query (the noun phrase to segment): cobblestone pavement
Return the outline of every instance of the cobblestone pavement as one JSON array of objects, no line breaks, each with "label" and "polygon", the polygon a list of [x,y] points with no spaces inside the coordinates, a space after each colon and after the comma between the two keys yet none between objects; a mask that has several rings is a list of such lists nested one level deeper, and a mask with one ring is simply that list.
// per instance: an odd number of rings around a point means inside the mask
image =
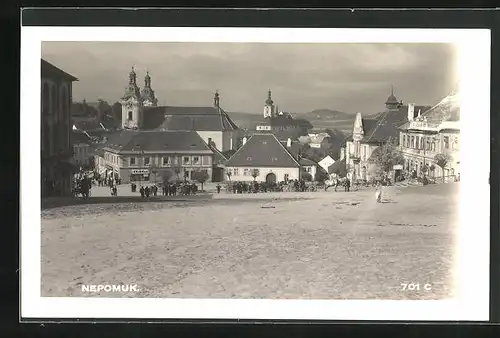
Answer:
[{"label": "cobblestone pavement", "polygon": [[[376,204],[373,189],[355,192],[270,193],[266,194],[235,195],[222,193],[209,200],[106,204],[87,204],[42,210],[42,296],[167,297],[338,299],[439,299],[453,297],[453,252],[457,223],[455,217],[458,210],[458,184],[447,185],[404,188],[385,188],[383,195],[384,203]],[[114,293],[82,293],[81,286],[90,284],[138,284],[138,292]],[[420,290],[402,291],[401,283],[420,284]],[[431,290],[424,290],[425,283],[431,285]]]}]

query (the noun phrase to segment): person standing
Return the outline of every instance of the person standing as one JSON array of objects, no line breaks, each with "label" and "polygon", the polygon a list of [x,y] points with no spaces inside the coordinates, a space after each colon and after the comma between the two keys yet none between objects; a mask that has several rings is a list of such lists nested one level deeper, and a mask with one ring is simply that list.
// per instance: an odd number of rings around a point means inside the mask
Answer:
[{"label": "person standing", "polygon": [[217,193],[219,194],[221,190],[221,188],[220,184],[217,184],[216,189],[217,189]]},{"label": "person standing", "polygon": [[375,195],[376,201],[377,203],[381,203],[382,186],[380,182],[378,182],[376,188]]},{"label": "person standing", "polygon": [[345,185],[345,192],[349,192],[350,190],[350,183],[351,183],[349,179],[350,178],[346,178]]}]

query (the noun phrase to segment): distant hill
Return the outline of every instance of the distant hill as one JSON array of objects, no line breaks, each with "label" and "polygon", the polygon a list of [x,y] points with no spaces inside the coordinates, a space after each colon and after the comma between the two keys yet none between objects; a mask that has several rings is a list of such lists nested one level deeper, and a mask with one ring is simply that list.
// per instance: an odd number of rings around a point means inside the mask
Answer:
[{"label": "distant hill", "polygon": [[354,115],[352,114],[347,113],[335,110],[327,109],[315,109],[315,110],[305,113],[299,113],[295,115],[302,117],[300,118],[302,118],[318,120],[349,120],[354,119]]}]

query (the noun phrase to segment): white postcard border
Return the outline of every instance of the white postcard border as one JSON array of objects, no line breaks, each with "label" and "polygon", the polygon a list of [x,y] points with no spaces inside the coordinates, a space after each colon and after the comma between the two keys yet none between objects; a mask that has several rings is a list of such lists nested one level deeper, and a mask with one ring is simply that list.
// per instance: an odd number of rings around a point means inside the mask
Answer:
[{"label": "white postcard border", "polygon": [[[339,320],[418,320],[426,321],[451,320],[483,321],[489,319],[489,234],[490,194],[488,181],[490,166],[490,30],[410,29],[239,28],[198,28],[92,27],[21,27],[21,171],[20,175],[21,235],[21,318],[151,318],[232,319],[306,319]],[[460,50],[461,94],[461,165],[460,232],[457,236],[456,259],[456,277],[459,282],[458,298],[451,300],[435,301],[287,300],[187,299],[134,299],[41,297],[41,248],[40,183],[40,71],[41,41],[118,41],[185,42],[354,43],[455,43]]]}]

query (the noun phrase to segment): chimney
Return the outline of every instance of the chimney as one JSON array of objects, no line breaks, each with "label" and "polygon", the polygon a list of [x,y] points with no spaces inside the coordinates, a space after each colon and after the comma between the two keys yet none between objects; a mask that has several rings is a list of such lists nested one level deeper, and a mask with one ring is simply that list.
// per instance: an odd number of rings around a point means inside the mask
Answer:
[{"label": "chimney", "polygon": [[419,109],[418,112],[418,117],[422,116],[421,115],[421,109]]},{"label": "chimney", "polygon": [[245,145],[247,141],[247,137],[243,137],[242,145]]},{"label": "chimney", "polygon": [[291,138],[288,138],[287,141],[286,146],[287,144],[287,148],[290,148],[292,144]]},{"label": "chimney", "polygon": [[414,112],[415,104],[413,103],[409,103],[408,106],[408,117],[407,115],[408,121],[413,121],[414,117]]}]

